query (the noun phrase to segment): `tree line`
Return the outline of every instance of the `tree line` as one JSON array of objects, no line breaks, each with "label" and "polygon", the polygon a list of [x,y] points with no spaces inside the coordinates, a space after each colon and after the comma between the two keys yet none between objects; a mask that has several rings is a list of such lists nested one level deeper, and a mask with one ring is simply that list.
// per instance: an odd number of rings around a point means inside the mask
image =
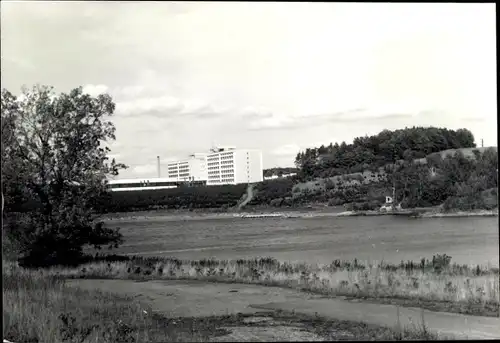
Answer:
[{"label": "tree line", "polygon": [[318,148],[309,148],[298,153],[295,159],[295,164],[300,170],[300,175],[303,180],[308,180],[321,177],[321,178],[344,174],[359,172],[366,170],[375,170],[386,165],[407,158],[423,158],[432,153],[450,149],[475,147],[473,134],[468,129],[450,130],[445,128],[425,127],[413,127],[393,131],[385,130],[376,135],[355,138],[352,144],[337,143],[326,146],[322,145]]},{"label": "tree line", "polygon": [[149,190],[127,191],[112,192],[107,195],[107,200],[100,206],[100,210],[104,212],[124,212],[157,209],[190,209],[213,208],[230,208],[236,206],[238,202],[246,191],[247,184],[239,184],[237,185],[205,186],[195,187],[180,187],[171,189],[157,190]]}]

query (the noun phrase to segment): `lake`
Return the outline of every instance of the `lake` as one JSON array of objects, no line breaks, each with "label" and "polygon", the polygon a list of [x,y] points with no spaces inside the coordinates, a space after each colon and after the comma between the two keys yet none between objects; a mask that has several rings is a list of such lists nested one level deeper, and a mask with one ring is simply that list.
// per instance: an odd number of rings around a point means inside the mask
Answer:
[{"label": "lake", "polygon": [[270,256],[282,260],[315,263],[329,263],[335,259],[352,259],[356,258],[360,261],[385,261],[397,263],[403,260],[419,261],[421,257],[430,258],[437,253],[445,253],[452,257],[452,262],[464,264],[484,264],[499,265],[499,240],[498,217],[438,218],[412,218],[382,216],[378,217],[326,217],[282,219],[276,218],[254,219],[227,218],[195,220],[155,217],[132,220],[111,221],[107,224],[112,227],[120,226],[126,242],[115,252],[123,254],[139,254],[145,256],[173,256],[184,259],[216,258],[223,259],[250,258],[261,256]]}]

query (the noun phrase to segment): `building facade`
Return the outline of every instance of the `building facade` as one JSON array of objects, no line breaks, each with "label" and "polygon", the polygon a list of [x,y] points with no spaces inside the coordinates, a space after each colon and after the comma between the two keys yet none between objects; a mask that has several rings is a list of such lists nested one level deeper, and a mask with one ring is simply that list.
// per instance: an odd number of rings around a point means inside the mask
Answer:
[{"label": "building facade", "polygon": [[213,185],[234,184],[259,182],[263,181],[262,154],[259,150],[249,149],[237,149],[234,147],[222,147],[213,149],[207,156],[207,168],[208,174],[207,185]]},{"label": "building facade", "polygon": [[168,163],[167,168],[167,172],[168,178],[177,180],[178,181],[206,181],[208,178],[206,162],[206,158],[207,154],[199,153],[191,154],[188,159]]},{"label": "building facade", "polygon": [[231,146],[212,148],[209,153],[195,153],[185,160],[170,162],[167,167],[168,178],[180,181],[206,181],[206,185],[217,185],[247,183],[259,182],[263,181],[262,155],[261,151],[252,149],[237,149]]}]

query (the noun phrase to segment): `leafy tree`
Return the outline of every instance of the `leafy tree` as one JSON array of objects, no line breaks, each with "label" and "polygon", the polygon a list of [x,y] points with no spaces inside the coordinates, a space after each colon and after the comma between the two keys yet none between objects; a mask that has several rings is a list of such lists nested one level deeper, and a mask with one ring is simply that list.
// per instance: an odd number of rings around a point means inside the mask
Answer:
[{"label": "leafy tree", "polygon": [[[16,97],[6,90],[2,90],[1,98],[2,136],[2,184],[6,205],[5,228],[9,237],[19,245],[21,263],[30,266],[68,263],[80,256],[85,246],[92,246],[99,249],[103,246],[115,247],[123,241],[119,231],[106,228],[96,215],[98,205],[106,194],[106,176],[115,175],[126,166],[108,158],[109,148],[105,146],[106,142],[115,139],[115,128],[107,118],[113,114],[115,105],[109,95],[92,96],[83,93],[80,87],[66,94],[56,95],[49,86],[36,86],[31,89],[23,89],[22,96]],[[23,203],[31,199],[36,200],[36,206],[21,216],[16,214]]]}]

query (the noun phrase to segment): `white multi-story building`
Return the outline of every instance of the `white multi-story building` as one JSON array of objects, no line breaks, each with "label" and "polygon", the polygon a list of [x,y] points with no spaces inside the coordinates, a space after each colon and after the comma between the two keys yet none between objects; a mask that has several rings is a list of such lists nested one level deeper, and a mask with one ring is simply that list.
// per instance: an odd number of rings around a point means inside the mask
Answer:
[{"label": "white multi-story building", "polygon": [[170,162],[167,167],[168,178],[180,181],[206,181],[206,185],[217,185],[247,183],[259,182],[263,181],[262,154],[261,151],[252,149],[236,149],[235,147],[228,146],[222,147],[212,148],[210,153],[195,153],[185,160]]},{"label": "white multi-story building", "polygon": [[259,182],[263,181],[262,155],[261,151],[252,149],[237,149],[234,147],[219,147],[211,150],[211,153],[207,154],[207,168],[208,174],[207,185],[211,185],[234,184]]},{"label": "white multi-story building", "polygon": [[206,181],[208,177],[206,165],[206,158],[207,154],[201,153],[197,153],[190,155],[188,159],[168,163],[167,168],[168,178],[173,179],[180,181]]}]

